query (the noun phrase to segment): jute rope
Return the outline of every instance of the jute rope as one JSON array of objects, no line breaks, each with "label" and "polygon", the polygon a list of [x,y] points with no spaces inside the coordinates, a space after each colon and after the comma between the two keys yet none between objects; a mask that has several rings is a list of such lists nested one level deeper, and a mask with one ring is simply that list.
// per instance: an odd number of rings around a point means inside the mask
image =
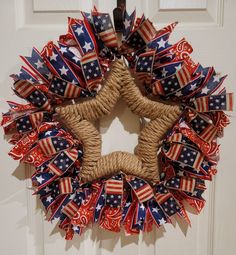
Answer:
[{"label": "jute rope", "polygon": [[179,113],[179,107],[175,105],[169,105],[159,102],[153,101],[142,95],[139,89],[135,83],[134,79],[131,75],[130,71],[126,68],[123,72],[122,81],[123,79],[123,85],[121,88],[121,94],[128,106],[132,111],[132,112],[141,117],[145,117],[147,118],[154,119],[159,118],[166,115],[170,113],[174,114]]},{"label": "jute rope", "polygon": [[72,116],[76,110],[78,112],[82,119],[91,120],[89,121],[96,120],[105,115],[107,115],[111,112],[120,96],[121,79],[122,79],[124,69],[125,70],[123,61],[118,60],[113,63],[112,70],[108,76],[102,89],[95,98],[78,104],[72,105],[68,105],[63,107],[59,107],[55,110],[60,114]]},{"label": "jute rope", "polygon": [[[158,102],[152,101],[143,96],[136,85],[132,76],[120,59],[113,64],[113,68],[105,82],[102,89],[94,99],[81,103],[57,108],[56,110],[65,124],[77,138],[81,139],[83,143],[84,153],[82,167],[80,174],[82,181],[89,182],[104,177],[111,176],[121,171],[128,175],[133,175],[144,179],[152,183],[159,180],[159,176],[157,156],[157,150],[162,138],[175,122],[180,114],[180,110],[178,106],[168,105]],[[111,153],[101,157],[101,136],[93,125],[88,121],[97,119],[102,116],[110,113],[120,96],[120,92],[127,104],[133,112],[141,117],[149,117],[151,120],[142,131],[139,137],[139,143],[136,151],[136,155],[120,151]]]},{"label": "jute rope", "polygon": [[144,167],[148,169],[149,175],[156,179],[154,180],[159,180],[160,173],[159,172],[159,168],[157,154],[158,149],[161,144],[161,140],[162,140],[166,133],[173,125],[176,121],[179,116],[180,112],[179,113],[175,112],[171,112],[165,116],[163,116],[159,119],[156,119],[151,121],[144,127],[139,136],[138,143],[135,154],[136,153],[138,155],[142,162]]}]

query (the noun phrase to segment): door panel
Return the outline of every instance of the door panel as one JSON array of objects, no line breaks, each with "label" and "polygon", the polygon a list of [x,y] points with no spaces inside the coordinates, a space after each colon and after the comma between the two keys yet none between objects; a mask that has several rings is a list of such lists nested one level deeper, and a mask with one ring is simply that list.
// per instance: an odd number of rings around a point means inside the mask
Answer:
[{"label": "door panel", "polygon": [[[89,230],[81,237],[75,237],[73,241],[64,241],[60,232],[55,224],[44,221],[45,216],[35,197],[31,196],[30,181],[24,178],[30,176],[31,169],[20,165],[8,157],[7,153],[10,147],[5,140],[1,139],[1,150],[0,157],[2,164],[0,175],[1,192],[0,197],[1,223],[1,253],[6,254],[39,255],[62,254],[125,254],[129,252],[133,254],[163,254],[167,255],[178,254],[185,255],[189,254],[198,255],[218,255],[222,254],[233,255],[236,248],[235,225],[233,218],[236,207],[234,200],[234,180],[236,176],[234,169],[234,164],[236,135],[234,131],[236,127],[236,120],[232,117],[232,124],[226,129],[225,136],[221,141],[221,158],[218,175],[209,186],[205,196],[207,201],[206,206],[200,216],[191,214],[192,228],[187,228],[184,224],[176,222],[174,226],[168,226],[152,233],[138,236],[128,236],[106,232],[95,227]],[[200,62],[205,66],[214,65],[215,69],[229,74],[226,81],[229,91],[235,91],[233,84],[236,80],[235,66],[234,61],[236,54],[234,48],[236,41],[235,29],[236,19],[234,12],[236,8],[236,2],[232,0],[205,0],[199,1],[191,0],[185,1],[171,0],[127,1],[127,10],[132,11],[134,4],[138,14],[145,13],[159,29],[163,25],[178,20],[180,23],[171,39],[173,43],[185,36],[194,48],[193,59]],[[0,107],[3,112],[8,109],[4,99],[15,100],[10,89],[12,83],[9,74],[17,72],[22,64],[18,55],[30,55],[31,47],[35,46],[40,49],[49,39],[56,41],[59,35],[65,33],[67,27],[66,23],[68,15],[76,17],[79,9],[88,11],[95,5],[102,11],[111,13],[116,4],[116,0],[97,0],[91,1],[79,0],[57,0],[53,1],[39,0],[2,0],[1,4],[0,15],[2,37],[0,41],[1,51],[0,73],[1,99]],[[114,110],[111,116],[103,118],[99,124],[103,140],[102,150],[103,154],[117,150],[133,151],[137,143],[137,138],[140,128],[140,120],[120,101]]]}]

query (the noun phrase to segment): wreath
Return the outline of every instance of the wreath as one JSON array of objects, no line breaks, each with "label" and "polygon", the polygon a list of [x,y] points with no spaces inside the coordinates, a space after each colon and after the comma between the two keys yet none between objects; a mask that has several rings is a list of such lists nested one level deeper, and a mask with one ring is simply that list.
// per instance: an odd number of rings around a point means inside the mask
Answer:
[{"label": "wreath", "polygon": [[[31,57],[20,56],[26,65],[21,68],[20,73],[11,75],[14,80],[13,90],[18,97],[28,102],[23,104],[9,101],[10,110],[3,114],[2,125],[6,135],[11,135],[9,141],[13,146],[8,154],[14,159],[35,166],[35,171],[32,176],[32,184],[44,207],[49,220],[59,220],[59,227],[66,231],[65,238],[72,239],[75,233],[81,234],[89,224],[96,223],[103,229],[118,232],[123,227],[126,234],[137,234],[141,231],[151,232],[153,225],[158,227],[166,223],[171,223],[173,216],[180,217],[190,224],[185,207],[186,202],[199,213],[206,202],[202,196],[206,188],[205,181],[212,180],[219,158],[219,146],[216,139],[222,136],[223,130],[230,122],[223,110],[232,111],[233,93],[227,93],[223,83],[226,76],[220,77],[212,67],[203,67],[190,58],[192,48],[185,38],[172,45],[168,40],[177,23],[171,24],[158,31],[144,15],[137,19],[135,11],[130,15],[124,10],[122,32],[117,36],[108,13],[99,13],[95,7],[91,13],[80,12],[80,18],[68,18],[68,33],[60,36],[58,43],[48,42],[40,52],[33,47]],[[133,113],[151,120],[141,130],[134,154],[122,151],[113,152],[107,155],[101,155],[101,136],[93,123],[103,116],[109,114],[121,96]]]}]

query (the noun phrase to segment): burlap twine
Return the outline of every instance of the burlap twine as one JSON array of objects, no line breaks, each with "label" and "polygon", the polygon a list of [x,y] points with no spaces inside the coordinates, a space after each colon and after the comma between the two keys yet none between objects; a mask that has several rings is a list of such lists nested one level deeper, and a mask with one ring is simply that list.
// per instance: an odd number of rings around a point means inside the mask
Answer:
[{"label": "burlap twine", "polygon": [[[113,63],[112,69],[108,77],[105,81],[102,89],[95,98],[78,104],[59,107],[55,109],[66,126],[75,136],[83,142],[84,153],[82,167],[80,173],[81,181],[88,182],[104,177],[108,177],[120,172],[130,175],[136,176],[146,180],[152,183],[159,181],[159,175],[157,151],[165,134],[173,125],[178,118],[181,112],[178,106],[174,105],[168,105],[150,100],[142,95],[128,69],[124,64],[122,60],[118,60]],[[90,121],[96,120],[103,116],[110,113],[120,96],[124,99],[130,109],[136,114],[141,117],[146,117],[152,119],[141,132],[136,150],[136,155],[126,152],[117,151],[101,157],[101,137],[98,131]]]}]

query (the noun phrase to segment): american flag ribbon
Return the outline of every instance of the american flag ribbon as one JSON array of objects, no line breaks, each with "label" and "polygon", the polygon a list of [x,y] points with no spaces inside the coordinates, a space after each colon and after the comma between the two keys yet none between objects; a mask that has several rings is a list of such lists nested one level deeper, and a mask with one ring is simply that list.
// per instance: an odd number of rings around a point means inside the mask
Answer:
[{"label": "american flag ribbon", "polygon": [[160,65],[159,63],[154,63],[153,72],[155,76],[155,78],[159,80],[172,75],[176,73],[176,70],[180,69],[182,67],[183,63],[183,61],[172,61],[170,62],[165,62],[165,63]]},{"label": "american flag ribbon", "polygon": [[37,74],[35,74],[27,68],[23,66],[22,66],[20,70],[19,74],[13,74],[9,76],[12,77],[14,81],[21,80],[26,80],[30,82],[31,83],[39,83],[38,79],[36,75]]},{"label": "american flag ribbon", "polygon": [[69,150],[65,150],[61,152],[52,160],[48,166],[49,168],[55,175],[60,176],[66,172],[75,162],[78,156],[78,153],[76,149],[71,149]]},{"label": "american flag ribbon", "polygon": [[133,28],[136,15],[136,10],[135,10],[129,15],[127,11],[125,10],[124,14],[123,27],[124,25],[123,32],[123,36],[124,40],[128,37],[131,32]]},{"label": "american flag ribbon", "polygon": [[134,192],[140,203],[142,203],[149,200],[150,199],[154,196],[152,188],[147,182],[139,178],[135,177],[130,180],[128,180],[128,182]]},{"label": "american flag ribbon", "polygon": [[146,19],[138,25],[138,27],[133,30],[128,37],[126,43],[129,46],[135,49],[139,49],[144,47],[156,34],[157,31],[156,30],[151,22],[147,19]]},{"label": "american flag ribbon", "polygon": [[86,81],[88,88],[91,89],[102,81],[102,71],[101,67],[99,63],[98,57],[95,51],[88,53],[81,58],[82,72],[83,70],[84,77]]},{"label": "american flag ribbon", "polygon": [[32,71],[46,83],[48,83],[52,77],[52,75],[50,71],[44,61],[43,57],[39,51],[35,48],[32,49],[31,57],[28,57],[20,56],[23,61],[32,69]]},{"label": "american flag ribbon", "polygon": [[140,229],[138,230],[143,230],[144,228],[145,221],[146,215],[147,210],[146,210],[145,206],[141,203],[137,203],[135,210],[135,214],[133,224],[133,228]]},{"label": "american flag ribbon", "polygon": [[198,136],[202,138],[204,141],[211,142],[216,136],[218,132],[218,127],[213,124],[212,123],[211,119],[210,119],[202,114],[191,112],[193,111],[189,111],[186,113],[187,119],[188,117],[188,122],[190,126]]},{"label": "american flag ribbon", "polygon": [[21,97],[25,99],[33,105],[43,110],[50,111],[51,109],[48,99],[44,93],[36,88],[36,87],[27,81],[23,80],[20,80],[14,83],[14,88],[17,94],[21,96]]},{"label": "american flag ribbon", "polygon": [[94,94],[79,86],[81,85],[71,83],[71,82],[66,81],[58,77],[54,77],[51,82],[49,87],[49,91],[59,96],[59,97],[68,98],[73,99],[71,98],[86,97],[91,96]]},{"label": "american flag ribbon", "polygon": [[153,219],[155,224],[158,226],[165,224],[167,221],[166,215],[165,214],[162,209],[156,201],[155,199],[152,199],[148,201],[148,209]]},{"label": "american flag ribbon", "polygon": [[155,198],[157,202],[163,210],[163,211],[167,216],[171,216],[178,212],[179,212],[180,208],[179,204],[176,201],[172,194],[165,188],[163,184],[159,184],[157,185],[156,186],[156,191]]},{"label": "american flag ribbon", "polygon": [[95,51],[97,52],[96,40],[94,36],[94,33],[87,19],[83,19],[85,20],[77,20],[70,25],[70,30],[78,45],[78,48],[80,52],[81,56],[91,51]]},{"label": "american flag ribbon", "polygon": [[73,192],[72,182],[72,178],[70,177],[65,177],[60,179],[59,180],[59,188],[60,194],[68,194]]},{"label": "american flag ribbon", "polygon": [[113,49],[116,51],[118,47],[118,43],[115,31],[113,27],[111,19],[109,14],[108,13],[104,13],[92,12],[92,16],[93,22],[95,29],[98,34],[100,38],[108,48]]},{"label": "american flag ribbon", "polygon": [[123,194],[123,179],[121,175],[120,174],[115,176],[114,176],[106,181],[105,185],[106,201],[106,205],[110,206],[111,207],[120,207],[121,205]]},{"label": "american flag ribbon", "polygon": [[161,35],[156,35],[152,40],[148,42],[147,47],[151,49],[155,49],[157,54],[159,54],[167,48],[169,48],[171,46],[168,42],[168,40],[170,36],[171,33],[169,32],[166,33]]},{"label": "american flag ribbon", "polygon": [[135,67],[136,74],[139,79],[139,81],[148,83],[151,82],[152,78],[151,73],[152,75],[153,69],[154,60],[155,54],[155,50],[149,50],[149,51],[142,53],[138,56]]},{"label": "american flag ribbon", "polygon": [[101,216],[101,214],[105,205],[105,189],[103,184],[100,189],[100,192],[99,192],[97,200],[95,204],[94,218],[94,222],[98,222]]},{"label": "american flag ribbon", "polygon": [[202,163],[204,160],[204,155],[199,151],[191,147],[186,146],[186,145],[176,143],[172,143],[167,146],[170,148],[164,148],[164,154],[170,159],[186,165],[187,166],[197,169],[200,169],[200,167]]},{"label": "american flag ribbon", "polygon": [[41,139],[40,139],[38,143],[43,153],[48,156],[53,155],[62,151],[65,150],[69,149],[72,145],[71,141],[68,140],[64,138],[56,136],[57,137],[49,137]]},{"label": "american flag ribbon", "polygon": [[16,120],[16,127],[18,132],[21,133],[25,133],[31,131],[37,127],[38,125],[44,121],[50,121],[51,119],[47,112],[40,111],[42,112],[37,112],[26,115],[21,117]]},{"label": "american flag ribbon", "polygon": [[182,88],[188,84],[190,82],[191,78],[191,74],[189,71],[189,70],[186,65],[183,65],[180,69],[179,71],[178,71],[174,74],[170,76],[157,81],[154,84],[153,90],[154,94],[158,95],[162,95],[167,96],[174,93],[181,88]]},{"label": "american flag ribbon", "polygon": [[225,93],[227,94],[215,95],[200,97],[193,101],[194,106],[197,111],[200,112],[220,111],[232,111],[233,109],[233,93]]},{"label": "american flag ribbon", "polygon": [[182,191],[190,192],[192,193],[194,191],[196,183],[196,180],[194,178],[186,177],[178,177],[176,176],[164,182],[165,187],[172,189],[174,189]]},{"label": "american flag ribbon", "polygon": [[[42,52],[42,56],[43,55],[48,67],[51,70],[52,74],[56,76],[66,80],[69,82],[77,84],[81,84],[82,82],[78,75],[75,72],[70,66],[66,59],[63,56],[61,52],[62,48],[59,49],[53,42],[48,42],[48,43],[44,48]],[[51,80],[53,77],[52,75]]]},{"label": "american flag ribbon", "polygon": [[74,217],[77,212],[79,208],[78,204],[73,201],[71,201],[65,205],[62,209],[62,214],[63,212],[66,216],[70,218],[70,219]]}]

